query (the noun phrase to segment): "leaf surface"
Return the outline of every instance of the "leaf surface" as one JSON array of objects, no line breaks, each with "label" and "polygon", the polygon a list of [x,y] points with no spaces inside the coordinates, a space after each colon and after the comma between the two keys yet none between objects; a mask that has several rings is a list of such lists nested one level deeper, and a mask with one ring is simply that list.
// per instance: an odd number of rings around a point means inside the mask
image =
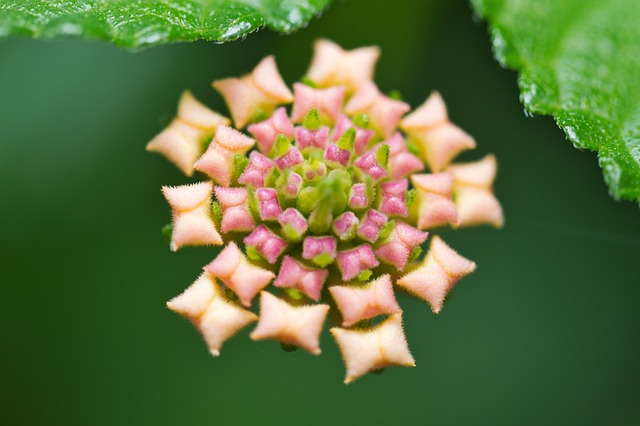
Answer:
[{"label": "leaf surface", "polygon": [[68,0],[64,1],[44,0],[2,0],[0,4],[0,37],[11,35],[23,35],[38,38],[50,38],[62,35],[78,35],[110,41],[125,47],[144,47],[172,42],[193,41],[200,39],[221,42],[235,40],[263,27],[282,33],[289,33],[307,24],[309,20],[324,10],[331,0]]},{"label": "leaf surface", "polygon": [[530,113],[552,115],[576,148],[596,151],[612,196],[617,199],[640,200],[640,1],[633,0],[472,0],[475,10],[489,22],[495,56],[502,65],[518,71],[522,102]]}]

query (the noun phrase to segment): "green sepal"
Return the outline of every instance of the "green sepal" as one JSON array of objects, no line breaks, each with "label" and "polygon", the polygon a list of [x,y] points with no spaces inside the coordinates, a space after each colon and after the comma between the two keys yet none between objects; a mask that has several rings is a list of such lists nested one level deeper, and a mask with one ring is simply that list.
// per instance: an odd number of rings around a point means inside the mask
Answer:
[{"label": "green sepal", "polygon": [[275,146],[275,156],[278,157],[285,155],[289,150],[291,147],[291,143],[289,139],[283,134],[279,134],[276,139]]},{"label": "green sepal", "polygon": [[254,246],[246,246],[245,249],[246,254],[249,259],[255,261],[259,261],[263,259],[262,255],[260,254]]},{"label": "green sepal", "polygon": [[318,88],[318,85],[312,80],[309,77],[305,76],[299,81],[303,84],[307,86],[316,89],[314,88]]},{"label": "green sepal", "polygon": [[322,125],[321,119],[317,110],[314,108],[309,111],[305,117],[303,123],[304,127],[309,130],[315,130],[319,129]]},{"label": "green sepal", "polygon": [[305,296],[302,292],[295,288],[284,288],[284,291],[287,297],[292,300],[297,301],[303,300]]},{"label": "green sepal", "polygon": [[360,281],[364,282],[369,280],[372,274],[372,271],[368,269],[360,272],[357,277],[356,277],[358,281]]},{"label": "green sepal", "polygon": [[313,263],[323,268],[334,262],[335,259],[329,254],[327,253],[323,253],[314,257],[312,260]]},{"label": "green sepal", "polygon": [[376,159],[377,161],[382,167],[387,168],[390,153],[390,149],[389,145],[385,144],[382,144],[378,149],[376,153]]},{"label": "green sepal", "polygon": [[341,136],[336,143],[336,145],[338,148],[350,151],[353,151],[354,147],[356,132],[354,128],[349,128]]},{"label": "green sepal", "polygon": [[409,209],[413,204],[416,198],[416,190],[413,188],[406,192],[405,201],[406,204]]},{"label": "green sepal", "polygon": [[221,206],[218,201],[213,201],[211,207],[211,214],[213,218],[216,223],[221,223],[222,219],[222,210]]},{"label": "green sepal", "polygon": [[331,224],[333,220],[332,209],[332,203],[328,200],[325,199],[321,201],[311,213],[308,220],[309,228],[312,233],[319,234],[323,234],[328,232],[330,228]]},{"label": "green sepal", "polygon": [[399,101],[403,101],[403,97],[401,92],[398,90],[391,90],[388,94],[389,98]]},{"label": "green sepal", "polygon": [[409,262],[417,260],[422,254],[423,252],[423,250],[421,246],[416,246],[412,251],[408,259]]},{"label": "green sepal", "polygon": [[170,243],[172,238],[173,226],[172,224],[166,224],[166,225],[162,227],[161,232],[162,237],[164,238],[167,243]]},{"label": "green sepal", "polygon": [[355,126],[366,129],[370,126],[370,118],[367,114],[363,113],[361,113],[354,117],[352,121]]},{"label": "green sepal", "polygon": [[390,220],[382,226],[377,241],[381,241],[386,239],[388,237],[395,227],[395,222],[394,220]]}]

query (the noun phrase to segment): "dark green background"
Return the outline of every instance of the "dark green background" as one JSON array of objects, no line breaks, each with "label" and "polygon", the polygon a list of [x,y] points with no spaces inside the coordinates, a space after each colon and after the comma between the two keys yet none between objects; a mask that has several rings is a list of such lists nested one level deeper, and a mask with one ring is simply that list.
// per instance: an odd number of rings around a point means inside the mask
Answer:
[{"label": "dark green background", "polygon": [[[527,119],[519,102],[515,74],[500,69],[492,59],[485,25],[474,21],[464,1],[351,1],[337,1],[323,17],[291,37],[262,32],[227,46],[203,43],[175,45],[132,53],[104,43],[76,40],[47,42],[13,39],[0,43],[0,303],[0,425],[220,424],[351,424],[568,424],[640,424],[640,323],[638,265],[640,250],[640,213],[636,205],[610,200],[594,155],[574,150],[550,118]],[[322,356],[282,352],[275,342],[250,343],[246,330],[226,344],[219,360],[210,357],[194,328],[164,307],[165,301],[183,290],[213,256],[212,249],[187,249],[172,255],[158,232],[170,217],[159,186],[185,182],[176,169],[158,156],[146,153],[143,146],[172,117],[180,92],[187,87],[215,109],[224,110],[221,98],[209,86],[212,79],[245,73],[264,55],[275,53],[287,82],[303,75],[311,55],[311,41],[322,35],[350,48],[371,43],[383,47],[376,79],[383,90],[397,89],[416,107],[434,88],[444,93],[452,119],[477,138],[479,149],[462,157],[468,161],[494,151],[501,167],[495,188],[507,215],[504,230],[471,229],[445,233],[446,241],[480,265],[476,273],[459,283],[441,315],[435,317],[423,303],[401,295],[407,334],[418,366],[414,369],[394,368],[343,386],[343,366],[336,348],[325,330]]]}]

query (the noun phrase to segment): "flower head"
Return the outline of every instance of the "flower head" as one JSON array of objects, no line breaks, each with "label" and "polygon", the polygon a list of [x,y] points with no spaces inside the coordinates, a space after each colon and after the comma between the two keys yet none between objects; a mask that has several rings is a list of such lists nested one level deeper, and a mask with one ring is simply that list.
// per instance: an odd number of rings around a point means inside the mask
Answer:
[{"label": "flower head", "polygon": [[[249,337],[254,340],[278,340],[286,350],[301,348],[312,354],[320,355],[320,336],[330,309],[337,326],[330,330],[345,360],[347,384],[368,372],[394,365],[415,366],[402,326],[402,310],[395,294],[400,289],[427,302],[434,313],[440,313],[446,296],[460,279],[475,270],[476,264],[457,253],[432,232],[434,228],[449,225],[454,228],[483,224],[501,227],[503,212],[492,190],[497,161],[490,155],[474,163],[450,164],[459,151],[476,147],[473,139],[450,121],[442,97],[436,92],[412,114],[408,104],[384,93],[371,81],[379,50],[367,47],[346,52],[330,41],[317,41],[316,52],[306,78],[289,89],[280,76],[273,56],[265,58],[249,75],[213,82],[225,99],[235,126],[185,93],[180,102],[177,118],[147,146],[165,155],[187,175],[200,171],[206,180],[190,185],[162,188],[172,210],[173,222],[169,228],[172,251],[188,245],[223,245],[193,285],[167,305],[190,320],[202,333],[211,353],[218,356],[222,343],[251,322],[259,321]],[[427,254],[421,251],[429,236],[431,240]],[[253,303],[260,294],[259,308]]]}]

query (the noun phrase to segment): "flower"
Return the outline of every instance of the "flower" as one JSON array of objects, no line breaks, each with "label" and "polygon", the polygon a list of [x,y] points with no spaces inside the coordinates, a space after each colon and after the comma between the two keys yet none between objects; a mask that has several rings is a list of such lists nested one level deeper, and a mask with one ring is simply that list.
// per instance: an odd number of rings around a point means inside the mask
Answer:
[{"label": "flower", "polygon": [[[504,214],[492,188],[497,165],[494,155],[467,164],[450,164],[457,154],[476,145],[473,139],[450,121],[442,97],[435,92],[412,114],[408,104],[382,92],[371,79],[380,50],[374,47],[346,51],[329,41],[319,40],[306,78],[289,89],[280,76],[273,56],[267,57],[247,76],[216,81],[213,85],[224,96],[234,123],[199,103],[188,91],[182,96],[176,119],[148,144],[148,149],[163,154],[189,177],[195,171],[202,172],[198,183],[161,189],[172,209],[173,223],[166,228],[173,252],[185,246],[223,246],[196,281],[180,295],[168,302],[168,307],[190,320],[202,333],[211,353],[217,357],[224,342],[255,320],[258,324],[250,334],[252,340],[277,340],[286,351],[301,348],[316,356],[321,353],[320,338],[327,317],[336,322],[331,331],[346,364],[346,384],[367,373],[394,365],[415,366],[403,329],[402,310],[395,293],[400,289],[428,303],[435,314],[441,312],[445,298],[459,280],[475,270],[476,264],[457,253],[432,231],[445,225],[456,228],[485,224],[501,228]],[[422,246],[430,236],[429,251],[423,255]],[[259,308],[252,302],[260,295]]]}]

